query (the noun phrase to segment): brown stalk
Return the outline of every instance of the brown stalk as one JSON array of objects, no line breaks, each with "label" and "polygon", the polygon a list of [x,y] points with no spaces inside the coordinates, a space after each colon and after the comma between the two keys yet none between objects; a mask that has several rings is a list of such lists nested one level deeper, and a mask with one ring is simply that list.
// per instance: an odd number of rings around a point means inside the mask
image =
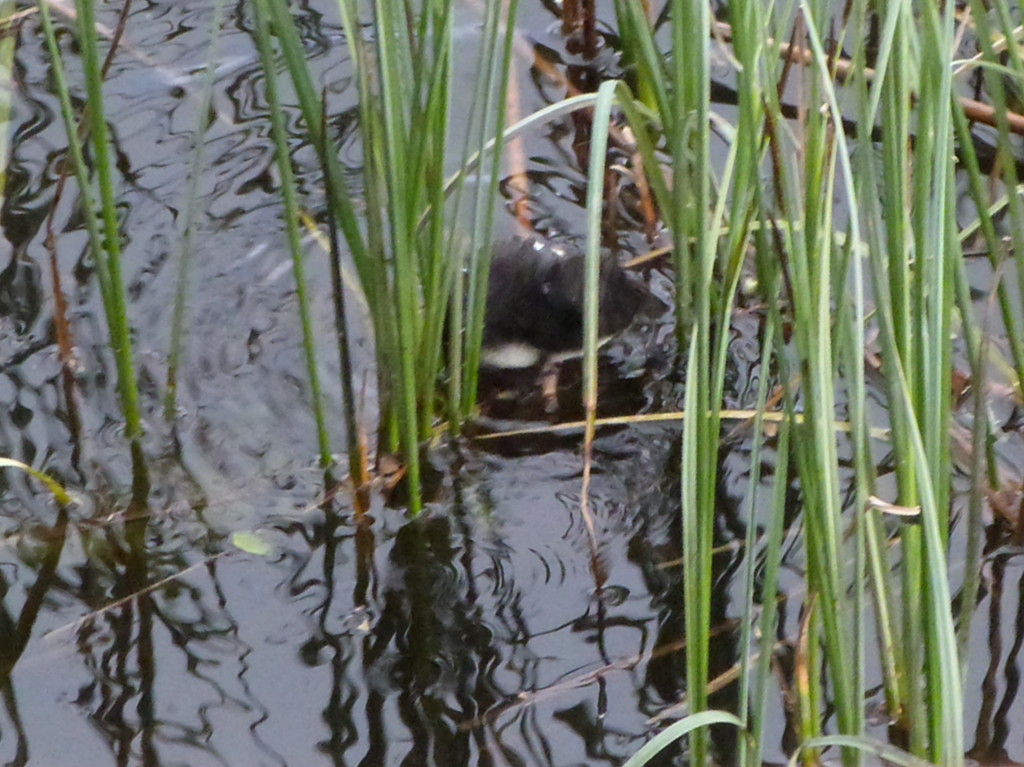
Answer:
[{"label": "brown stalk", "polygon": [[[961,97],[958,102],[969,120],[993,127],[998,127],[998,119],[995,107],[974,99]],[[838,81],[842,82],[855,73],[861,74],[869,81],[875,78],[875,70],[868,67],[855,69],[849,59],[829,57],[829,66]],[[779,55],[783,60],[807,67],[813,63],[813,53],[808,49],[791,42],[779,44]],[[1003,115],[1011,132],[1018,135],[1024,135],[1024,115],[1007,110]],[[733,39],[731,26],[723,22],[714,22],[714,33],[724,41],[729,42]],[[773,41],[768,39],[765,47],[773,45]]]}]

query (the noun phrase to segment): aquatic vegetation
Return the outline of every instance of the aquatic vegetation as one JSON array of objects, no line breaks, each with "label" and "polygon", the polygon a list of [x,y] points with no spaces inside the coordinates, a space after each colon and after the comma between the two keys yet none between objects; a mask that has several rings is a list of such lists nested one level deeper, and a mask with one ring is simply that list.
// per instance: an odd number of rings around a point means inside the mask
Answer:
[{"label": "aquatic vegetation", "polygon": [[[430,2],[416,14],[386,1],[372,7],[373,40],[364,40],[359,4],[345,0],[339,4],[359,84],[361,145],[364,156],[363,190],[365,223],[357,220],[353,201],[328,138],[321,133],[322,109],[314,94],[298,35],[285,5],[257,3],[258,16],[270,17],[315,146],[324,146],[321,156],[332,193],[332,208],[351,252],[373,322],[380,404],[379,449],[401,454],[408,476],[410,510],[415,514],[421,509],[420,447],[437,426],[438,382],[443,371],[452,382],[449,412],[455,429],[472,406],[482,321],[482,289],[488,270],[488,250],[493,184],[478,184],[468,276],[468,315],[462,314],[462,252],[456,245],[446,198],[454,192],[448,181],[448,147],[454,140],[470,147],[473,136],[455,136],[449,116],[452,51],[452,3]],[[513,1],[506,10],[492,3],[485,15],[474,117],[461,130],[478,130],[477,146],[499,158],[505,100],[494,98],[505,90],[516,6]],[[452,329],[452,365],[444,369],[443,338],[446,321]],[[264,60],[268,79],[274,77],[272,59]]]},{"label": "aquatic vegetation", "polygon": [[[976,607],[985,516],[1002,516],[997,495],[1020,484],[1007,478],[994,443],[1016,429],[990,412],[993,401],[1017,404],[1024,374],[1024,202],[1018,176],[1022,118],[1014,114],[1016,83],[1024,77],[1008,3],[969,3],[963,10],[936,4],[855,1],[839,10],[821,0],[801,4],[735,0],[729,6],[669,0],[661,8],[617,0],[608,30],[586,15],[584,5],[565,2],[560,67],[584,71],[585,94],[566,75],[561,92],[528,115],[510,115],[518,3],[485,3],[471,52],[454,39],[457,9],[450,1],[338,0],[342,35],[322,59],[350,59],[354,106],[345,115],[346,164],[333,98],[307,55],[311,45],[307,9],[271,0],[242,4],[237,22],[251,37],[257,106],[249,116],[268,135],[273,157],[253,184],[272,188],[289,252],[297,311],[296,336],[289,340],[316,432],[316,464],[327,471],[321,499],[328,547],[343,539],[332,503],[342,494],[356,508],[354,614],[376,599],[370,506],[384,474],[414,517],[427,504],[424,455],[443,439],[455,453],[469,444],[481,369],[495,343],[528,329],[538,363],[582,342],[580,422],[535,428],[581,434],[579,497],[572,501],[588,544],[596,614],[612,603],[590,489],[598,434],[613,421],[599,417],[599,339],[628,325],[633,295],[621,297],[622,318],[606,311],[609,280],[624,277],[604,253],[622,235],[672,252],[654,268],[674,304],[671,318],[657,320],[666,362],[642,402],[652,411],[613,422],[637,427],[656,418],[681,424],[664,487],[670,487],[682,562],[680,623],[685,624],[685,699],[663,717],[678,718],[634,757],[639,764],[684,735],[692,763],[710,764],[720,746],[707,728],[727,729],[739,764],[761,765],[777,694],[785,700],[794,758],[819,762],[826,748],[957,766],[965,759],[963,678]],[[82,212],[69,231],[85,230],[114,360],[125,436],[137,470],[142,460],[143,413],[157,420],[151,365],[167,373],[162,429],[179,417],[175,398],[182,346],[190,342],[184,304],[193,280],[189,241],[182,246],[173,339],[153,353],[141,385],[122,267],[117,176],[92,2],[78,0],[74,27],[81,58],[61,46],[48,3],[38,5]],[[504,150],[523,131],[571,124],[579,250],[562,261],[526,258],[540,252],[523,243],[516,266],[553,271],[543,279],[522,279],[503,254],[492,277],[496,190],[518,173]],[[416,582],[420,562],[449,566],[450,532],[402,527],[395,569],[429,594],[400,615],[419,627],[442,624],[446,591]],[[730,563],[736,623],[729,671],[714,679],[716,582],[724,572],[719,548],[727,487],[740,497],[742,544]],[[373,362],[357,371],[346,298],[366,304]],[[132,525],[126,569],[134,595],[150,588],[143,565],[146,523]],[[575,343],[550,339],[525,314],[538,305],[564,315]],[[193,183],[202,175],[209,90],[195,118],[190,158]],[[334,476],[331,412],[341,411],[349,485]],[[903,750],[872,742],[882,729],[869,722],[865,701],[884,698],[888,737]],[[258,557],[278,550],[257,533],[234,531],[236,546]],[[741,352],[756,358],[748,389],[731,389]],[[755,325],[756,349],[733,348],[742,321]],[[316,322],[315,301],[330,292],[334,324]],[[970,278],[972,248],[987,262],[987,285]],[[471,92],[468,119],[453,114],[457,88]],[[132,509],[143,515],[148,482],[136,480]],[[328,231],[329,246],[311,248],[303,233]],[[727,475],[725,455],[747,467],[740,482]],[[729,712],[713,694],[729,686],[736,696]],[[529,206],[502,189],[520,218]],[[47,476],[25,461],[0,464]],[[992,378],[1003,377],[1008,387],[996,394]],[[962,59],[965,39],[978,55]],[[258,356],[257,330],[246,352]]]}]

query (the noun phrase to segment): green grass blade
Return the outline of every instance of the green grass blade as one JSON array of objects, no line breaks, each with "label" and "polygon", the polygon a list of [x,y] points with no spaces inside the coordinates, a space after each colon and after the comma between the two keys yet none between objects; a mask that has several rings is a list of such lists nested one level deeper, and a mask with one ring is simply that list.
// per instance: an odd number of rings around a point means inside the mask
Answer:
[{"label": "green grass blade", "polygon": [[81,51],[88,105],[86,116],[88,122],[99,195],[104,238],[102,254],[94,254],[104,261],[109,280],[110,290],[106,307],[111,346],[117,364],[119,393],[126,420],[126,434],[131,441],[141,436],[142,428],[127,311],[121,266],[121,236],[117,217],[113,175],[109,146],[110,141],[104,108],[101,66],[92,0],[76,0]]},{"label": "green grass blade", "polygon": [[61,506],[68,506],[74,502],[72,495],[62,485],[47,474],[36,469],[18,460],[0,456],[0,468],[13,468],[28,474],[44,484],[57,503]]},{"label": "green grass blade", "polygon": [[72,107],[62,59],[48,7],[41,2],[39,7],[64,123],[68,138],[68,148],[71,155],[80,189],[80,197],[110,334],[110,342],[118,372],[118,387],[120,402],[126,421],[126,437],[135,442],[143,433],[126,311],[126,304],[120,268],[120,236],[117,221],[108,147],[108,135],[103,110],[101,73],[91,3],[85,2],[79,11],[79,31],[89,102],[88,116],[101,206],[98,211],[92,198],[93,189]]},{"label": "green grass blade", "polygon": [[291,256],[303,339],[303,347],[310,387],[312,409],[316,425],[320,465],[326,468],[332,461],[316,357],[315,342],[311,321],[294,178],[291,163],[285,117],[278,93],[276,69],[270,37],[267,0],[255,0],[253,7],[255,14],[255,38],[265,76],[265,86],[277,164],[281,179],[280,189],[288,244]]},{"label": "green grass blade", "polygon": [[179,269],[176,280],[174,306],[172,318],[164,409],[165,417],[169,422],[175,419],[177,387],[177,375],[181,364],[184,342],[184,329],[192,262],[194,257],[193,236],[199,211],[198,189],[203,163],[203,153],[208,117],[211,106],[216,73],[216,53],[222,25],[224,0],[215,0],[211,25],[206,67],[202,83],[200,106],[197,112],[197,123],[193,131],[192,154],[189,170],[189,178],[183,204],[184,215],[182,232],[178,254]]},{"label": "green grass blade", "polygon": [[[0,209],[4,208],[6,189],[7,169],[9,165],[9,132],[7,127],[10,121],[13,87],[13,61],[15,50],[15,34],[0,35],[0,129],[0,188]],[[5,21],[15,13],[15,0],[0,0],[0,28],[3,28]]]},{"label": "green grass blade", "polygon": [[646,744],[624,763],[623,767],[641,767],[646,764],[668,746],[687,735],[716,724],[729,724],[743,730],[743,723],[731,713],[720,711],[706,711],[693,714],[671,725]]},{"label": "green grass blade", "polygon": [[[483,156],[485,145],[491,145],[488,184],[479,178],[473,203],[473,227],[470,245],[467,302],[469,308],[465,324],[465,343],[462,352],[462,370],[453,372],[463,383],[461,415],[467,418],[475,404],[485,312],[485,303],[491,259],[491,232],[493,223],[495,194],[500,173],[507,100],[506,95],[512,56],[518,0],[507,3],[504,24],[500,12],[501,4],[490,4],[485,22],[485,44],[481,51],[481,63],[488,75],[481,78],[484,97],[481,110],[478,140],[482,145],[479,153]],[[503,40],[499,56],[495,56],[499,40]]]},{"label": "green grass blade", "polygon": [[[597,366],[600,254],[602,225],[604,208],[604,182],[611,111],[620,82],[615,80],[603,82],[598,91],[591,130],[586,208],[587,216],[587,231],[583,293],[584,299],[583,360],[583,402],[587,424],[586,443],[592,442],[597,408]],[[589,474],[589,466],[584,470]]]}]

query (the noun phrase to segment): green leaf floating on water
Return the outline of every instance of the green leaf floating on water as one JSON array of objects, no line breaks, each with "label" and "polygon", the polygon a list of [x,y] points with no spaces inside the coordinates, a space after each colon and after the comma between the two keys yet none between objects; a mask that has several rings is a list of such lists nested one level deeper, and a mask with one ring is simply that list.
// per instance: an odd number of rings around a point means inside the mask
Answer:
[{"label": "green leaf floating on water", "polygon": [[231,539],[233,545],[237,548],[245,552],[259,556],[267,556],[271,553],[272,549],[271,545],[258,533],[250,531],[233,532]]}]

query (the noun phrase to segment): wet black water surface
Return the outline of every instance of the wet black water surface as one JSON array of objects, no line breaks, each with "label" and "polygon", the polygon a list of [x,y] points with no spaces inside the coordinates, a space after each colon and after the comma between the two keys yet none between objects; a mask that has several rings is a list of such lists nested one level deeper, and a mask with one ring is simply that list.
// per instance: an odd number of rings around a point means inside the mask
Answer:
[{"label": "wet black water surface", "polygon": [[[63,382],[54,333],[53,268],[44,243],[65,141],[38,21],[30,16],[17,33],[12,145],[0,254],[0,453],[44,470],[79,492],[81,504],[59,514],[34,481],[17,472],[0,473],[0,680],[0,762],[45,765],[557,765],[621,763],[664,725],[657,719],[685,695],[678,494],[678,426],[639,425],[600,432],[595,448],[592,500],[599,551],[594,558],[580,509],[581,452],[578,432],[467,441],[439,449],[430,457],[439,479],[428,512],[415,522],[377,499],[366,523],[357,524],[344,494],[324,503],[289,257],[286,252],[261,72],[246,15],[234,7],[217,42],[215,91],[198,194],[202,200],[190,293],[189,340],[181,375],[178,425],[173,432],[160,412],[192,142],[208,49],[213,2],[137,3],[105,90],[118,158],[125,273],[146,417],[149,491],[144,504],[131,504],[132,464],[123,433],[98,289],[71,183],[53,212],[57,270],[69,303],[75,351],[73,387]],[[968,738],[978,759],[1024,761],[1024,706],[1018,693],[1024,620],[1024,557],[998,543],[988,558],[967,686]],[[643,276],[654,298],[636,324],[603,351],[602,401],[608,414],[679,409],[685,377],[672,361],[671,280],[657,267]],[[712,677],[739,661],[742,542],[748,522],[765,523],[748,499],[749,441],[742,430],[722,443]],[[572,238],[582,235],[583,172],[574,164],[571,121],[530,138],[531,213],[540,232]],[[356,91],[333,1],[302,4],[308,60],[330,95],[332,124],[356,185],[361,154],[352,137]],[[530,64],[532,53],[574,61],[546,4],[524,0],[517,80],[524,114],[566,94]],[[725,407],[752,407],[759,378],[760,315],[740,310],[734,321]],[[343,443],[325,258],[308,242],[334,444]],[[796,636],[802,596],[801,553],[787,552],[782,593],[780,638]],[[322,211],[323,192],[314,155],[296,139],[294,155],[305,207]],[[496,397],[480,426],[481,434],[543,412],[540,401],[513,412]],[[782,761],[791,742],[782,704],[770,718],[768,761]],[[578,417],[578,371],[563,370],[560,417]],[[626,211],[619,222],[622,249],[642,253],[644,237]],[[270,547],[264,556],[232,546],[233,533],[255,531]],[[456,33],[470,51],[478,26],[469,7]],[[356,367],[369,372],[373,352],[364,334],[355,347]],[[712,704],[735,711],[735,687],[727,684]],[[716,754],[726,764],[735,745],[716,732]],[[766,486],[774,479],[770,444],[763,469]],[[104,7],[99,21],[114,27],[116,16]],[[361,395],[373,403],[371,374]]]}]

